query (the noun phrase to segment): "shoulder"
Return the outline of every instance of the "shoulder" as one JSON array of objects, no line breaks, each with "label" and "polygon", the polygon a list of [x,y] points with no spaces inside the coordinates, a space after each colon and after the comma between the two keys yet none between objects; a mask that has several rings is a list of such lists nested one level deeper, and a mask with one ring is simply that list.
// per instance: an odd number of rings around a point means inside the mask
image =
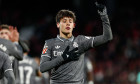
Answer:
[{"label": "shoulder", "polygon": [[48,47],[51,48],[54,44],[56,40],[56,38],[52,38],[52,39],[45,40],[45,43],[44,48]]},{"label": "shoulder", "polygon": [[3,60],[8,59],[8,55],[5,53],[1,51],[0,52],[0,59],[1,59]]},{"label": "shoulder", "polygon": [[77,35],[79,36],[75,37],[76,39],[81,40],[85,39],[85,36],[83,35]]},{"label": "shoulder", "polygon": [[83,38],[84,35],[79,35],[75,37],[76,39]]},{"label": "shoulder", "polygon": [[44,43],[51,43],[55,41],[56,39],[57,38],[52,38],[44,41],[46,42]]},{"label": "shoulder", "polygon": [[2,42],[4,42],[13,43],[9,40],[5,40],[7,39],[0,38],[1,43]]},{"label": "shoulder", "polygon": [[80,39],[86,39],[84,40],[88,39],[91,39],[92,37],[93,36],[88,36],[82,35],[78,35],[77,38]]},{"label": "shoulder", "polygon": [[9,46],[13,46],[14,45],[13,42],[12,42],[9,40],[4,39],[0,38],[0,44],[3,44]]}]

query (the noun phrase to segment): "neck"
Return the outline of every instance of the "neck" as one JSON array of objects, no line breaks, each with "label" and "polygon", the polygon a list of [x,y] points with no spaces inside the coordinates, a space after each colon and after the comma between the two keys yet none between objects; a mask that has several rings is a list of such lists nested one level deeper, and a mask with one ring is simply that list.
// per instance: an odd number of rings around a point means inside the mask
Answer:
[{"label": "neck", "polygon": [[67,34],[61,33],[60,32],[60,37],[67,39],[71,38],[72,37],[72,33]]}]

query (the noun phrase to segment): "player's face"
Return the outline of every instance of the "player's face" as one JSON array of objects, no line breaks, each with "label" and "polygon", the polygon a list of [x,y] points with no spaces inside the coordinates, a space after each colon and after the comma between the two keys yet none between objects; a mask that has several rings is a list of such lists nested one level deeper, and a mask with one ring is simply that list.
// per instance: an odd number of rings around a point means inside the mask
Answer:
[{"label": "player's face", "polygon": [[75,26],[75,24],[72,18],[66,17],[65,17],[61,19],[59,23],[57,23],[57,27],[59,28],[60,33],[67,34],[72,34],[73,29]]},{"label": "player's face", "polygon": [[10,33],[11,32],[7,29],[4,29],[0,30],[0,38],[3,38],[9,40],[10,38],[9,39]]}]

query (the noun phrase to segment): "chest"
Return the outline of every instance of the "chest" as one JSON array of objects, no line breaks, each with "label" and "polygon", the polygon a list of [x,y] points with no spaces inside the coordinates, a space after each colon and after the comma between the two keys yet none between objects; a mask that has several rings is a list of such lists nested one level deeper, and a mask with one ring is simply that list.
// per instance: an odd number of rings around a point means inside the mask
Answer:
[{"label": "chest", "polygon": [[52,47],[52,48],[51,52],[54,57],[59,56],[61,56],[68,45],[69,46],[70,46],[69,52],[70,51],[75,48],[78,47],[80,46],[78,45],[80,45],[78,41],[67,41],[63,42],[59,41],[60,42],[55,42],[53,46]]}]

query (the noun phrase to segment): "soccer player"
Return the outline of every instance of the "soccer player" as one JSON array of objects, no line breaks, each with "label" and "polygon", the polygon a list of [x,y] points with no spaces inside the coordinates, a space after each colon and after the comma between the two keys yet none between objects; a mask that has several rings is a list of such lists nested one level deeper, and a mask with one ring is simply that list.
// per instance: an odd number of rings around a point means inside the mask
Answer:
[{"label": "soccer player", "polygon": [[12,62],[13,71],[16,78],[17,78],[18,74],[18,61],[22,60],[23,58],[23,51],[21,47],[18,43],[19,39],[19,34],[16,28],[14,28],[11,26],[4,24],[2,25],[0,25],[0,50],[4,52],[9,55],[9,57]]},{"label": "soccer player", "polygon": [[4,78],[4,76],[7,78],[8,82],[8,84],[15,84],[15,78],[12,68],[11,62],[8,55],[1,51],[0,52],[0,84],[5,84],[5,81],[1,78]]},{"label": "soccer player", "polygon": [[50,39],[45,41],[45,44],[41,55],[40,70],[42,73],[47,71],[51,70],[50,83],[51,84],[84,84],[84,55],[85,51],[107,42],[113,39],[111,28],[109,20],[107,13],[106,7],[104,5],[96,3],[97,8],[99,8],[98,11],[98,12],[100,15],[102,21],[103,27],[103,34],[98,36],[93,37],[89,36],[79,35],[76,37],[73,36],[72,32],[75,27],[76,16],[75,15],[72,11],[68,10],[61,10],[57,13],[56,18],[56,22],[57,26],[59,29],[59,34],[56,38]]},{"label": "soccer player", "polygon": [[20,40],[20,45],[22,46],[24,54],[23,60],[21,61],[19,61],[19,65],[18,70],[19,68],[19,79],[17,84],[36,84],[36,83],[35,79],[37,75],[38,76],[40,77],[41,76],[41,72],[39,70],[39,66],[35,60],[34,58],[28,56],[28,54],[29,50],[30,52],[29,45],[28,41],[24,41]]}]

